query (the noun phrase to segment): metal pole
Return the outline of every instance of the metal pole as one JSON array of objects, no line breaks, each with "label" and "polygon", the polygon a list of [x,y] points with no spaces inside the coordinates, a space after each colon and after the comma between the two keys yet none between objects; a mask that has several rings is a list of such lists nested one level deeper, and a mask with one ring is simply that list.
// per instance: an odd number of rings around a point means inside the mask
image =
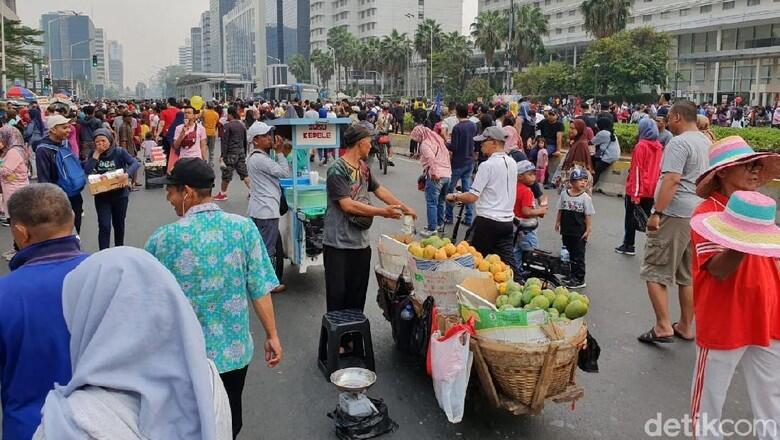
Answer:
[{"label": "metal pole", "polygon": [[1,67],[2,71],[0,80],[1,82],[0,86],[2,87],[3,99],[7,98],[6,75],[7,75],[6,68],[6,58],[5,35],[5,28],[4,23],[5,19],[2,8],[0,8],[0,34],[2,34],[1,40],[2,50],[1,63]]},{"label": "metal pole", "polygon": [[430,71],[430,97],[432,100],[434,96],[433,85],[433,28],[431,25],[431,34],[430,32],[431,40],[430,61],[431,62]]}]

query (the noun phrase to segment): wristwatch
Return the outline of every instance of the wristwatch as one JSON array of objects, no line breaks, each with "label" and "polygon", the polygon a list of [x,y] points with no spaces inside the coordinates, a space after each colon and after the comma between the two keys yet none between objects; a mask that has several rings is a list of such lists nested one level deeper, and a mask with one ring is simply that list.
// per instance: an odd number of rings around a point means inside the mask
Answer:
[{"label": "wristwatch", "polygon": [[663,216],[663,212],[661,211],[656,211],[655,207],[654,209],[653,207],[651,210],[651,215],[656,215],[660,217]]}]

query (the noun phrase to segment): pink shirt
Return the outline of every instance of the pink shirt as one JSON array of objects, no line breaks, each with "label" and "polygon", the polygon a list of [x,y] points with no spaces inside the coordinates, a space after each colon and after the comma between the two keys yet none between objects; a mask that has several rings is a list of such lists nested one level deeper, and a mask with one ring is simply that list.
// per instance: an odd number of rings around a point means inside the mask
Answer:
[{"label": "pink shirt", "polygon": [[505,143],[505,152],[509,152],[519,148],[521,141],[520,135],[517,130],[514,126],[504,126],[503,129],[507,136]]},{"label": "pink shirt", "polygon": [[427,174],[439,178],[451,178],[451,168],[449,151],[446,147],[440,146],[429,140],[426,139],[422,141],[420,148],[420,160],[424,170],[427,170]]},{"label": "pink shirt", "polygon": [[[193,131],[191,130],[196,130],[195,144],[188,148],[182,146],[179,152],[179,158],[183,158],[194,157],[202,159],[201,148],[201,140],[206,140],[206,132],[204,127],[200,124],[196,124],[194,128],[189,128],[188,133]],[[176,127],[174,135],[174,140],[178,138],[184,128],[183,124]]]}]

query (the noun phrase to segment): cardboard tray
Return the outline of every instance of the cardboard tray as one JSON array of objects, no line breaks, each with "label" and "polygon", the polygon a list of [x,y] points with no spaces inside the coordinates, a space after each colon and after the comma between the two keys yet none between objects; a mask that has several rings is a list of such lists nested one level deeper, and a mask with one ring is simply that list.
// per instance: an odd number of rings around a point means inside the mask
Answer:
[{"label": "cardboard tray", "polygon": [[95,195],[111,191],[129,186],[129,176],[125,173],[121,175],[114,178],[102,180],[94,183],[88,183],[90,194]]}]

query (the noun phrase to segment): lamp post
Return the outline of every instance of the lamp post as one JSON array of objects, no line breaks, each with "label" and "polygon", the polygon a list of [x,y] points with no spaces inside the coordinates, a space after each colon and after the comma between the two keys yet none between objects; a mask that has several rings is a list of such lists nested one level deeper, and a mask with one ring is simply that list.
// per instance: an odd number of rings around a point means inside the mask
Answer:
[{"label": "lamp post", "polygon": [[430,98],[432,99],[434,98],[433,83],[433,50],[434,46],[433,41],[433,26],[431,26],[430,31],[430,64],[431,62],[430,71],[430,93],[431,91]]},{"label": "lamp post", "polygon": [[594,101],[595,101],[597,93],[598,93],[598,76],[600,65],[601,64],[594,64],[595,72],[595,79],[594,84],[595,82],[594,93]]},{"label": "lamp post", "polygon": [[[73,64],[73,48],[81,44],[88,43],[94,40],[92,37],[87,39],[76,43],[71,44],[69,48],[69,55],[70,53],[69,62],[70,79],[71,87],[72,92],[74,87]],[[82,72],[86,78],[86,63],[82,70]]]},{"label": "lamp post", "polygon": [[[336,74],[335,82],[336,80],[335,89],[338,89],[340,85],[339,76],[339,69],[337,68],[335,50],[332,46],[326,44],[326,47],[331,50],[335,76]],[[336,93],[338,93],[338,90],[336,90]]]},{"label": "lamp post", "polygon": [[[411,48],[407,47],[406,60],[406,80],[405,80],[407,92],[406,94],[409,98],[412,94],[411,86],[410,71],[411,59],[412,53]],[[406,13],[405,16],[409,21],[409,35],[412,36],[412,21],[416,16],[412,13]]]},{"label": "lamp post", "polygon": [[6,59],[5,36],[5,30],[4,23],[5,19],[2,8],[0,8],[0,34],[2,35],[1,39],[2,51],[1,67],[2,71],[0,80],[4,99],[7,98],[6,79]]}]

